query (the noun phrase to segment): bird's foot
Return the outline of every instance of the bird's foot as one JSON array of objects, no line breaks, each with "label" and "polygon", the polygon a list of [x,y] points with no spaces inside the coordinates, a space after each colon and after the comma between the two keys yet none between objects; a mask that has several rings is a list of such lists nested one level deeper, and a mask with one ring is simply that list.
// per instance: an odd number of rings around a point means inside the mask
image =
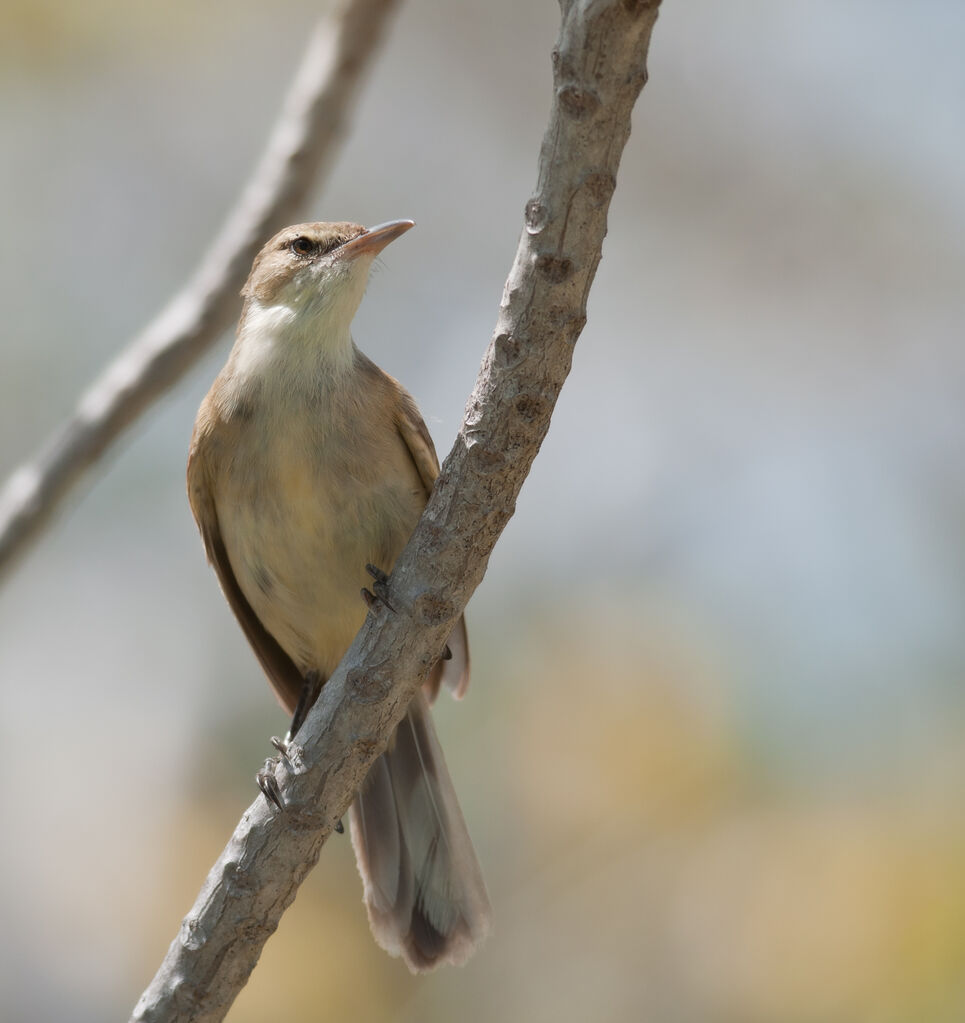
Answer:
[{"label": "bird's foot", "polygon": [[279,763],[283,763],[291,770],[292,762],[290,753],[293,739],[318,696],[324,681],[318,671],[311,671],[306,674],[290,726],[284,739],[272,735],[270,742],[278,752],[278,756],[268,758],[256,776],[258,786],[267,799],[279,810],[284,809],[279,786],[275,777],[275,769]]},{"label": "bird's foot", "polygon": [[367,572],[373,579],[372,589],[362,588],[361,594],[368,608],[373,608],[376,604],[381,603],[391,611],[395,611],[388,597],[388,585],[389,577],[383,570],[371,564],[365,566]]},{"label": "bird's foot", "polygon": [[[270,740],[275,749],[279,751],[279,756],[267,758],[262,768],[256,775],[256,780],[260,789],[268,801],[280,811],[284,812],[284,804],[282,800],[280,788],[275,777],[275,770],[279,763],[284,763],[291,768],[291,761],[289,757],[289,750],[291,742],[291,732],[283,739],[273,735]],[[334,825],[334,831],[338,834],[344,834],[345,828],[340,818]]]}]

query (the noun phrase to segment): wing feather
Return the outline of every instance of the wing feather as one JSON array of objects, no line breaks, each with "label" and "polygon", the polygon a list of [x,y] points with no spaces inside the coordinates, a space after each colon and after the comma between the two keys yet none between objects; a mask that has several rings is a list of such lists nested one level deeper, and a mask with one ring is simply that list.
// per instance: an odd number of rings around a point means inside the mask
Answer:
[{"label": "wing feather", "polygon": [[293,713],[303,686],[303,679],[295,664],[258,618],[242,591],[230,563],[222,535],[208,476],[204,433],[199,431],[193,440],[188,462],[188,494],[192,510],[199,529],[208,559],[215,571],[226,599],[264,670],[280,702],[289,714]]}]

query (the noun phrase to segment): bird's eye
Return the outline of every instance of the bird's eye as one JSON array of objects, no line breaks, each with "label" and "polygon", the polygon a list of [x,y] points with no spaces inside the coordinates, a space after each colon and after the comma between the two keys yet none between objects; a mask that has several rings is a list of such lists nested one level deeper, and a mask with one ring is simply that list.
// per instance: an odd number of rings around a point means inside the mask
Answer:
[{"label": "bird's eye", "polygon": [[305,236],[300,236],[292,240],[289,247],[292,253],[298,256],[305,257],[312,256],[317,252],[318,246],[313,240]]}]

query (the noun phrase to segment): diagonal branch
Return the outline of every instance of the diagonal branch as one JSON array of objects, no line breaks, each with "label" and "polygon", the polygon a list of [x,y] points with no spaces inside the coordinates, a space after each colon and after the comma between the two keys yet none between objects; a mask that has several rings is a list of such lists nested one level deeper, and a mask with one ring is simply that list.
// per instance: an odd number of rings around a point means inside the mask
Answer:
[{"label": "diagonal branch", "polygon": [[191,280],[109,366],[80,399],[76,410],[34,458],[15,471],[0,492],[0,574],[36,538],[69,490],[141,413],[171,387],[236,320],[240,307],[238,296],[254,257],[265,238],[295,219],[314,185],[327,170],[347,128],[356,98],[398,0],[346,0],[338,13],[319,21],[258,166]]},{"label": "diagonal branch", "polygon": [[646,79],[645,60],[660,0],[564,0],[560,39],[553,54],[555,97],[540,157],[538,187],[526,207],[525,226],[505,289],[498,321],[460,430],[425,511],[390,580],[392,607],[371,613],[344,660],[324,688],[303,729],[304,745],[292,748],[292,771],[277,769],[287,811],[274,815],[260,797],[245,814],[131,1018],[140,1021],[220,1021],[255,965],[262,948],[316,860],[332,827],[346,812],[371,763],[379,755],[482,576],[496,540],[512,514],[518,493],[547,431],[555,401],[569,369],[573,346],[585,322],[586,298],[600,258],[607,213],[635,99]]}]

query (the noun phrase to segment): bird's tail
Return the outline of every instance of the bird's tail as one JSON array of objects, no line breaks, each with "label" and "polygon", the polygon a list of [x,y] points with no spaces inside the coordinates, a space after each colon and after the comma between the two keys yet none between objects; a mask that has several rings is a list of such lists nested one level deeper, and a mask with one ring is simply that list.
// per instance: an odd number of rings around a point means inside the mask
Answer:
[{"label": "bird's tail", "polygon": [[419,692],[399,726],[388,750],[376,761],[350,811],[350,826],[372,931],[379,944],[392,955],[401,955],[413,972],[426,971],[442,963],[462,965],[491,929],[491,910],[481,871],[448,773],[425,696]]}]

